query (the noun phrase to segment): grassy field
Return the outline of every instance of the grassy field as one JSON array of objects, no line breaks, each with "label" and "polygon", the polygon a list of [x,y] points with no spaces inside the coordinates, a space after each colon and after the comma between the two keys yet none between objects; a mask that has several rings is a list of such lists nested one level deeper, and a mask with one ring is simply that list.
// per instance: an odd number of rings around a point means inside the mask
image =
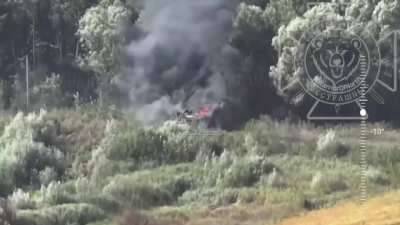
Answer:
[{"label": "grassy field", "polygon": [[[146,128],[131,120],[129,115],[118,112],[95,108],[88,108],[75,111],[59,111],[45,112],[28,115],[10,115],[1,119],[0,144],[0,194],[8,200],[2,217],[18,225],[56,225],[79,224],[106,225],[179,224],[198,225],[271,224],[279,223],[292,224],[283,219],[313,211],[334,206],[350,200],[355,201],[359,198],[360,171],[359,148],[360,124],[317,126],[305,123],[276,122],[267,118],[251,121],[242,130],[231,132],[221,131],[212,135],[203,135],[187,125],[169,121],[158,127]],[[369,130],[377,127],[385,129],[383,136],[368,135],[368,160],[370,165],[366,173],[369,195],[375,196],[398,188],[400,180],[400,167],[399,134],[394,127],[383,124],[368,124]],[[339,210],[343,207],[357,207],[349,203],[331,210]]]},{"label": "grassy field", "polygon": [[299,225],[359,225],[396,225],[400,224],[400,191],[388,193],[383,196],[374,198],[370,200],[365,204],[361,205],[353,202],[349,203],[340,204],[332,208],[320,210],[296,217],[284,220],[276,225],[290,225],[294,224]]}]

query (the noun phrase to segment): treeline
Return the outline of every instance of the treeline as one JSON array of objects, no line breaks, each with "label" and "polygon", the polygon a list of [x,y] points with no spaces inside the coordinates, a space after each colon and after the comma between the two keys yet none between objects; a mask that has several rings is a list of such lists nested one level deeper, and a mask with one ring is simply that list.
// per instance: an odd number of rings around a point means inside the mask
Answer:
[{"label": "treeline", "polygon": [[[41,0],[19,1],[8,0],[0,2],[0,79],[1,109],[17,111],[26,109],[26,94],[30,96],[30,110],[46,107],[70,107],[79,102],[94,102],[122,106],[128,92],[120,89],[117,83],[124,80],[121,66],[124,62],[122,47],[142,32],[132,32],[136,24],[141,22],[141,14],[144,6],[140,1],[130,0],[70,0]],[[323,4],[310,8],[308,0],[238,0],[227,3],[234,16],[228,36],[227,44],[241,53],[238,64],[241,76],[233,78],[239,80],[229,89],[236,93],[231,97],[235,98],[245,112],[240,118],[244,120],[264,114],[289,115],[289,111],[304,117],[308,107],[300,107],[308,99],[294,99],[293,93],[297,93],[299,87],[295,87],[287,92],[280,90],[280,82],[288,83],[295,76],[304,76],[295,73],[293,58],[298,49],[287,38],[300,39],[302,31],[323,18],[345,18],[353,23],[369,28],[376,39],[383,37],[386,32],[398,29],[400,10],[399,2],[353,0],[349,2],[336,1],[344,6],[340,11],[328,4]],[[385,105],[381,106],[371,103],[371,116],[376,119],[397,120],[397,114],[400,110],[397,94],[383,92],[382,96],[385,100]],[[30,82],[27,89],[26,78],[26,71],[29,71]]]},{"label": "treeline", "polygon": [[96,84],[93,73],[78,66],[76,60],[81,51],[79,42],[79,38],[76,34],[79,25],[79,21],[86,9],[97,4],[97,1],[87,0],[66,1],[35,0],[31,1],[0,1],[0,68],[2,109],[25,110],[26,82],[26,71],[28,71],[30,79],[29,89],[33,106],[42,107],[46,104],[56,106],[69,105],[73,95],[79,92],[82,97],[88,97],[93,95]]}]

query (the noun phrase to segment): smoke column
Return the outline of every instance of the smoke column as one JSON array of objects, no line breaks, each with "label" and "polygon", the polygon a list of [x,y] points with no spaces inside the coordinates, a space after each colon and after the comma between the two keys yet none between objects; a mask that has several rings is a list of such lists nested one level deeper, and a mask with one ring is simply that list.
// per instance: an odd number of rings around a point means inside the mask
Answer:
[{"label": "smoke column", "polygon": [[142,32],[134,40],[130,41],[125,49],[125,63],[124,74],[130,79],[122,85],[129,90],[129,96],[130,104],[136,112],[137,119],[148,125],[155,124],[172,117],[178,111],[186,107],[194,109],[206,104],[214,104],[228,97],[227,81],[235,79],[238,70],[234,65],[239,55],[228,43],[236,6],[231,0],[148,0],[143,3],[144,9],[134,30]]}]

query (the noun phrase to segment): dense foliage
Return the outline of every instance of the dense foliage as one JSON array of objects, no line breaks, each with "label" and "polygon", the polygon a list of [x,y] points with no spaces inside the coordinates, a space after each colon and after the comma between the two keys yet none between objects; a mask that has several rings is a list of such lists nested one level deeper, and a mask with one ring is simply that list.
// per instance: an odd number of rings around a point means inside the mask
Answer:
[{"label": "dense foliage", "polygon": [[[187,125],[170,121],[159,127],[146,128],[120,117],[114,113],[94,108],[88,108],[75,111],[57,111],[26,115],[18,114],[6,121],[0,138],[1,180],[1,192],[10,204],[10,213],[14,213],[15,224],[55,224],[87,224],[95,220],[107,224],[136,224],[132,222],[126,223],[119,220],[128,220],[140,217],[152,220],[157,224],[178,224],[190,217],[195,221],[202,213],[204,207],[224,208],[234,204],[255,204],[262,208],[270,205],[285,213],[257,221],[255,217],[245,219],[257,223],[278,219],[297,212],[323,207],[343,199],[356,196],[359,188],[359,160],[357,127],[337,126],[326,130],[307,124],[278,123],[267,118],[249,122],[243,131],[217,133],[210,136],[200,136]],[[399,184],[399,154],[396,148],[396,140],[398,133],[385,126],[387,134],[383,140],[375,139],[369,155],[370,166],[366,172],[370,194],[391,188],[397,188]],[[174,222],[161,222],[172,217]],[[115,216],[121,214],[121,218],[114,221]],[[125,210],[135,210],[120,214]],[[217,219],[213,224],[219,224]]]},{"label": "dense foliage", "polygon": [[[131,107],[132,92],[126,87],[136,87],[141,81],[129,77],[132,72],[125,70],[132,64],[140,63],[140,56],[133,61],[125,56],[131,54],[129,48],[140,42],[135,42],[152,29],[140,18],[148,16],[144,4],[139,1],[104,0],[100,1],[84,0],[64,1],[36,0],[32,1],[2,1],[0,8],[0,89],[2,109],[21,110],[27,108],[26,95],[31,95],[29,109],[37,110],[43,107],[71,107],[77,102],[95,102],[126,107]],[[365,27],[377,40],[390,31],[398,29],[399,7],[397,1],[370,1],[366,4],[361,0],[355,0],[348,3],[338,1],[333,4],[321,4],[311,8],[308,1],[290,0],[249,0],[218,4],[233,13],[231,29],[226,29],[227,34],[226,44],[237,50],[240,56],[236,64],[240,67],[239,76],[231,76],[235,81],[228,81],[228,98],[235,98],[240,104],[242,115],[233,118],[243,122],[262,114],[285,115],[293,103],[297,104],[302,99],[293,99],[293,93],[297,93],[298,86],[283,90],[281,86],[287,86],[293,78],[302,75],[295,72],[297,69],[293,61],[294,53],[298,51],[293,39],[298,40],[305,29],[325,20],[348,20],[354,25]],[[376,113],[375,119],[397,120],[394,114],[399,111],[395,104],[384,104],[385,113]],[[392,103],[398,94],[385,93],[383,98]],[[27,94],[25,74],[25,69],[29,70],[31,79]],[[171,54],[155,48],[154,57]],[[163,62],[153,59],[154,67],[161,63],[167,65],[170,59],[162,58]],[[194,58],[182,64],[191,67],[198,63]],[[390,54],[390,43],[386,41],[385,54]],[[149,40],[141,47],[143,51],[153,43]],[[150,90],[157,92],[156,88],[162,84],[151,84]],[[179,69],[172,67],[165,76],[172,76],[173,71]],[[171,85],[166,83],[168,92],[163,94],[172,94]],[[163,83],[173,78],[163,77]],[[338,10],[335,5],[339,5],[345,9]],[[232,113],[237,107],[226,110]],[[185,72],[194,70],[186,67]],[[28,69],[25,62],[28,56]],[[172,24],[176,21],[164,21]]]},{"label": "dense foliage", "polygon": [[[187,224],[269,224],[288,216],[334,204],[344,199],[355,198],[359,193],[360,176],[359,127],[351,125],[333,125],[317,126],[295,118],[304,116],[307,98],[294,98],[300,87],[290,85],[294,78],[305,77],[305,73],[293,59],[304,56],[304,47],[295,44],[309,27],[320,25],[321,30],[342,26],[344,20],[352,22],[347,29],[357,33],[356,27],[363,27],[377,40],[400,27],[400,2],[387,0],[368,0],[334,1],[335,4],[317,4],[312,8],[306,0],[174,0],[167,3],[161,0],[5,0],[0,2],[0,224],[21,225],[131,225],[154,224],[166,225]],[[397,132],[392,124],[400,119],[399,93],[384,93],[385,106],[370,105],[371,119],[390,119],[390,123],[368,124],[368,128],[385,128],[385,137],[371,137],[368,168],[364,172],[371,195],[400,187],[400,157]],[[191,124],[168,119],[178,111],[205,103],[216,106],[221,130],[206,130],[204,134]],[[393,55],[392,41],[380,41],[384,57]],[[146,118],[160,118],[160,124],[146,124]]]}]

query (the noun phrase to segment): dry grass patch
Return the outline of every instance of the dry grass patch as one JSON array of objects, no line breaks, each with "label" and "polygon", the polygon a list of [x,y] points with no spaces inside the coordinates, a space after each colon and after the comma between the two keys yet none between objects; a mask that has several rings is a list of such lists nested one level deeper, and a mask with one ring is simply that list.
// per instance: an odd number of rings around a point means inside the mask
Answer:
[{"label": "dry grass patch", "polygon": [[275,225],[322,225],[320,224],[327,225],[396,225],[400,224],[400,191],[385,194],[383,197],[377,197],[370,200],[366,205],[362,206],[355,202],[345,203],[332,208],[319,210],[303,215],[284,220]]}]

